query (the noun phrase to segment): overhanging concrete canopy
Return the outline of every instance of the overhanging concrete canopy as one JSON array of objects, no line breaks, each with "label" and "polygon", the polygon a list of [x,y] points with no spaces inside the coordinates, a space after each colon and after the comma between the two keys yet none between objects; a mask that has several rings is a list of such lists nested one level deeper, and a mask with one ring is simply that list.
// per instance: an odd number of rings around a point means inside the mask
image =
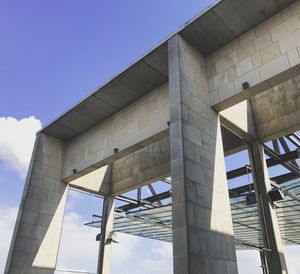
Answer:
[{"label": "overhanging concrete canopy", "polygon": [[65,113],[52,123],[46,126],[42,131],[47,134],[65,141],[70,140],[78,135],[88,129],[117,112],[126,106],[167,81],[168,75],[167,48],[167,44],[164,43],[141,59],[107,83],[102,86],[95,92]]},{"label": "overhanging concrete canopy", "polygon": [[289,5],[295,1],[293,0],[268,0],[242,1],[242,5],[240,0],[223,0],[225,1],[220,1],[212,8],[206,11],[202,16],[198,17],[186,27],[180,31],[180,35],[192,45],[200,51],[203,55],[207,56],[247,31],[251,28],[262,22]]},{"label": "overhanging concrete canopy", "polygon": [[[172,34],[158,46],[143,56],[118,75],[100,87],[93,93],[58,118],[53,122],[43,128],[42,132],[65,141],[68,141],[110,116],[155,88],[168,81],[168,63],[167,40],[174,35]],[[205,56],[217,50],[243,33],[272,16],[296,0],[244,0],[242,6],[240,0],[224,0],[217,2],[209,7],[179,29],[175,34],[178,33]]]}]

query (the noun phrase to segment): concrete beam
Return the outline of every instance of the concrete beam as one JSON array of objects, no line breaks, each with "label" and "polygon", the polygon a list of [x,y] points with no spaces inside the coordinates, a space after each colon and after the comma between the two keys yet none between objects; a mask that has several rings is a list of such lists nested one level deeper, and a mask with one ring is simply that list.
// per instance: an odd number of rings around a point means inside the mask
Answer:
[{"label": "concrete beam", "polygon": [[5,274],[34,273],[53,274],[55,269],[65,206],[67,190],[67,185],[60,180],[63,163],[65,144],[59,140],[41,133],[37,137],[33,153],[19,210],[15,226],[5,270]]},{"label": "concrete beam", "polygon": [[104,196],[109,195],[111,181],[108,177],[108,166],[110,165],[106,165],[93,171],[87,174],[86,175],[72,181],[69,185],[70,187],[81,190],[85,191],[89,191],[89,192]]},{"label": "concrete beam", "polygon": [[[300,1],[297,1],[283,12],[277,13],[269,19],[249,31],[209,56],[207,61],[208,69],[210,92],[210,104],[215,110],[220,111],[237,104],[262,92],[294,77],[300,73],[300,58],[298,50],[300,46],[300,21],[298,13],[299,11]],[[244,89],[241,84],[245,82],[249,82],[249,88]]]},{"label": "concrete beam", "polygon": [[[150,92],[141,98],[121,110],[112,116],[103,121],[67,143],[66,146],[66,153],[62,177],[63,181],[70,182],[99,168],[105,165],[123,157],[147,145],[167,136],[168,132],[169,111],[168,106],[168,85],[162,85],[162,86]],[[116,147],[118,149],[118,153],[113,152]]]},{"label": "concrete beam", "polygon": [[300,130],[300,91],[299,87],[300,81],[300,77],[298,76],[251,98],[251,103],[253,111],[257,134],[257,138],[262,142],[269,141]]},{"label": "concrete beam", "polygon": [[[110,195],[110,189],[112,186],[112,194],[117,196],[121,194],[169,176],[171,171],[170,166],[170,143],[169,136],[146,146],[121,158],[114,161],[112,171],[112,178],[108,180],[108,164],[72,181],[69,186],[80,190],[87,191],[105,196]],[[226,134],[222,136],[224,141],[228,145],[232,143],[235,146],[233,150],[244,148],[244,144],[240,144],[240,142],[234,142],[234,137],[239,141],[238,137],[233,136],[230,135],[229,138]],[[228,151],[224,151],[224,153],[231,153],[232,149]]]},{"label": "concrete beam", "polygon": [[112,166],[112,178],[111,182],[112,186],[112,195],[118,195],[124,193],[150,183],[151,183],[160,179],[164,179],[170,175],[170,158],[169,137],[168,137],[161,140],[151,144],[124,157],[120,159],[115,161]]}]

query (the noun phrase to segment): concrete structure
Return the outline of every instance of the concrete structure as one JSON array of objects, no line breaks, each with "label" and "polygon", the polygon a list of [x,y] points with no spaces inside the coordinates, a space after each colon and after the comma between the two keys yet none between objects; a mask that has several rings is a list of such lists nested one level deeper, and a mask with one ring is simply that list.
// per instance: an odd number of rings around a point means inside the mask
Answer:
[{"label": "concrete structure", "polygon": [[297,85],[300,68],[300,1],[260,0],[224,0],[216,3],[135,63],[38,133],[35,147],[13,236],[5,273],[53,273],[55,268],[67,187],[72,186],[102,195],[109,201],[104,209],[100,254],[99,273],[107,273],[107,256],[109,248],[104,245],[111,229],[113,197],[171,175],[172,181],[173,240],[174,274],[219,273],[233,274],[238,272],[237,267],[224,160],[223,156],[245,148],[245,142],[251,144],[251,153],[259,156],[253,158],[255,181],[261,200],[260,209],[263,216],[267,216],[265,229],[272,231],[266,247],[270,250],[266,258],[270,274],[287,273],[276,217],[267,196],[268,178],[261,150],[256,142],[264,142],[300,129],[300,91]]}]

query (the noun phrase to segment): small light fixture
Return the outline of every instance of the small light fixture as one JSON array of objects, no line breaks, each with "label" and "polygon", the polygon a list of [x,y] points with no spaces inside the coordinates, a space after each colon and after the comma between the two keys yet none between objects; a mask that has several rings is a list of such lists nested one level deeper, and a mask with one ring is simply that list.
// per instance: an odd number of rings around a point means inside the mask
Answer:
[{"label": "small light fixture", "polygon": [[284,195],[282,191],[280,189],[276,188],[274,189],[273,189],[269,191],[268,190],[268,195],[270,199],[274,202],[284,200]]},{"label": "small light fixture", "polygon": [[[111,231],[108,236],[106,240],[105,245],[113,243],[120,243],[116,240],[117,236],[116,233],[114,232],[116,231]],[[100,233],[96,235],[96,241],[100,241],[101,239],[101,233]]]},{"label": "small light fixture", "polygon": [[118,151],[118,148],[114,148],[113,150],[115,154],[118,153],[119,149]]},{"label": "small light fixture", "polygon": [[96,241],[100,241],[101,237],[101,233],[100,233],[96,235]]},{"label": "small light fixture", "polygon": [[105,244],[118,243],[120,243],[116,240],[117,236],[116,233],[114,232],[116,231],[111,231],[108,236],[106,240]]},{"label": "small light fixture", "polygon": [[243,82],[242,85],[243,89],[245,90],[249,88],[250,86],[248,82],[246,81],[247,82]]}]

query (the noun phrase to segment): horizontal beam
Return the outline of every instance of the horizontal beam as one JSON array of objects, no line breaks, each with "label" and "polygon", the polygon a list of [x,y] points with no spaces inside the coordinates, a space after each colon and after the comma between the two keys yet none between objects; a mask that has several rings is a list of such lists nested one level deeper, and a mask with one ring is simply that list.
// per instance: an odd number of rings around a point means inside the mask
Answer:
[{"label": "horizontal beam", "polygon": [[[254,189],[254,187],[253,183],[249,183],[251,184],[244,185],[236,188],[230,189],[229,190],[230,194],[230,198],[238,197],[239,196],[243,193],[245,193],[249,192],[249,189]],[[296,178],[300,176],[290,172],[288,173],[270,178],[270,180],[280,185],[280,184],[285,182]]]},{"label": "horizontal beam", "polygon": [[[277,155],[276,159],[272,158],[266,160],[267,166],[270,167],[271,167],[288,162],[288,161],[299,158],[299,155],[298,150],[295,150],[281,155]],[[227,178],[228,180],[236,178],[248,174],[246,173],[251,173],[251,167],[248,165],[245,166],[237,169],[232,170],[227,172]],[[299,174],[299,169],[298,172]]]},{"label": "horizontal beam", "polygon": [[111,181],[112,187],[112,195],[116,196],[138,188],[156,181],[167,178],[170,174],[170,154],[169,137],[167,137],[156,141],[122,158],[115,161],[112,166],[112,177]]},{"label": "horizontal beam", "polygon": [[[170,191],[166,191],[166,192],[161,193],[144,199],[140,201],[139,201],[132,199],[130,199],[134,201],[129,204],[125,205],[124,205],[117,208],[118,211],[123,211],[128,212],[126,211],[132,210],[138,208],[144,204],[150,205],[158,201],[160,201],[171,197],[171,193]],[[120,196],[117,197],[117,198],[118,199]],[[123,197],[122,195],[121,197]]]},{"label": "horizontal beam", "polygon": [[[289,151],[282,155],[278,154],[277,152],[270,148],[265,145],[264,146],[264,151],[267,156],[272,157],[266,161],[268,165],[268,161],[273,163],[274,164],[269,166],[274,166],[280,164],[292,172],[297,174],[298,172],[299,174],[299,167],[291,162],[293,161],[293,160],[300,157],[299,156],[298,151],[294,151],[294,157],[296,158],[289,157],[288,153],[290,153],[290,151]],[[288,158],[286,159],[283,158]]]}]

